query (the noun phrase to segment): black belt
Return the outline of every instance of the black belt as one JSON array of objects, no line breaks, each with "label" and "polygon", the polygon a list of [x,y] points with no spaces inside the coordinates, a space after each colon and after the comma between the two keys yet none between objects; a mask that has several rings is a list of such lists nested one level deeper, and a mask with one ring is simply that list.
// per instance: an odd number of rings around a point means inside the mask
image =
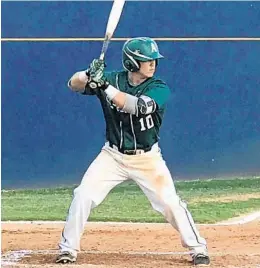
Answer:
[{"label": "black belt", "polygon": [[141,154],[147,152],[151,150],[151,147],[143,149],[130,150],[120,149],[115,145],[110,142],[108,142],[109,146],[114,149],[124,154],[129,155],[134,155]]}]

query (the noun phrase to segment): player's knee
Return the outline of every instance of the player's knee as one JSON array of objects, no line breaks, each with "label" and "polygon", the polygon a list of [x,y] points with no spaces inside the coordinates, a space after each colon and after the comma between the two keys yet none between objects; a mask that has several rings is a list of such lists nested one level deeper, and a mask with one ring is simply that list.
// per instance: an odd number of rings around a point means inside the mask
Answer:
[{"label": "player's knee", "polygon": [[91,208],[94,208],[98,206],[102,202],[104,198],[103,197],[99,192],[92,189],[93,190],[89,190],[88,188],[80,186],[79,186],[75,189],[74,190],[74,198],[78,197],[83,200],[87,201],[91,201]]},{"label": "player's knee", "polygon": [[80,186],[79,185],[76,189],[75,187],[73,194],[74,194],[74,198],[78,198],[77,197],[83,200],[89,200],[94,201],[93,198],[92,194],[86,189]]},{"label": "player's knee", "polygon": [[172,191],[169,189],[168,189],[164,191],[154,200],[151,201],[151,204],[154,210],[165,215],[165,214],[169,209],[171,210],[179,206],[179,202],[180,200],[178,196],[177,194],[176,196],[176,192]]},{"label": "player's knee", "polygon": [[161,202],[159,203],[153,203],[151,204],[153,209],[158,212],[162,214],[164,214],[164,207],[162,203]]},{"label": "player's knee", "polygon": [[83,187],[79,186],[78,187],[74,189],[73,194],[75,198],[75,196],[79,196],[83,195],[83,191],[84,191]]},{"label": "player's knee", "polygon": [[166,207],[170,207],[172,208],[179,207],[180,203],[180,199],[178,195],[177,196],[176,192],[171,191],[168,191],[164,192],[163,198],[163,202]]}]

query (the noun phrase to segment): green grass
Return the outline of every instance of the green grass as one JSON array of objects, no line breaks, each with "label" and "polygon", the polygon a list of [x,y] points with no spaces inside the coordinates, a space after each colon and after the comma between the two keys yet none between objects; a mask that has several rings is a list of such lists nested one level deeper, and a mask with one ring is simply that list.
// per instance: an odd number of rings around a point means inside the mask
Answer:
[{"label": "green grass", "polygon": [[[220,203],[213,201],[203,201],[203,198],[212,198],[237,194],[260,193],[260,177],[248,179],[216,180],[180,182],[175,182],[176,189],[182,199],[188,201],[188,207],[196,222],[201,223],[212,223],[234,217],[251,211],[260,210],[260,198],[249,199],[245,201],[224,202]],[[2,191],[2,220],[65,220],[72,197],[74,187],[29,190],[18,190]],[[120,221],[143,222],[166,222],[161,214],[154,211],[146,198],[135,183],[124,183],[113,189],[102,204],[98,207],[92,210],[89,220],[96,221]],[[191,200],[196,199],[196,203]]]},{"label": "green grass", "polygon": [[202,223],[213,223],[242,215],[251,212],[255,211],[260,210],[260,198],[255,198],[253,199],[249,199],[246,201],[237,201],[222,203],[210,202],[191,204],[189,208],[193,215],[195,222]]}]

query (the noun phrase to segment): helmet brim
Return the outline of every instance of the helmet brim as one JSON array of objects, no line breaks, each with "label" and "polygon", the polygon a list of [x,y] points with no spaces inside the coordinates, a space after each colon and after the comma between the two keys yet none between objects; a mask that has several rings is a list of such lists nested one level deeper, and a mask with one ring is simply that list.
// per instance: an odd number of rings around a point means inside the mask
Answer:
[{"label": "helmet brim", "polygon": [[157,53],[159,54],[155,56],[150,58],[151,59],[139,58],[138,57],[138,61],[145,62],[155,60],[162,59],[165,57],[159,53]]}]

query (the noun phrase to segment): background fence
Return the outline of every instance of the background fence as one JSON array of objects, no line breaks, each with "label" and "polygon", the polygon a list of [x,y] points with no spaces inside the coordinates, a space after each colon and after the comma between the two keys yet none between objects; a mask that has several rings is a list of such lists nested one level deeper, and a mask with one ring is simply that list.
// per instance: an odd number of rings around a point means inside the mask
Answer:
[{"label": "background fence", "polygon": [[[114,37],[126,38],[138,36],[147,36],[158,38],[158,44],[165,59],[160,61],[157,75],[167,82],[173,93],[167,111],[161,133],[161,145],[165,159],[173,176],[177,179],[216,177],[231,175],[254,175],[260,173],[260,40],[260,2],[139,2],[135,1],[127,2]],[[34,187],[65,184],[79,183],[84,171],[99,152],[104,142],[104,123],[100,105],[95,97],[85,97],[71,92],[66,85],[68,79],[75,71],[85,69],[93,58],[98,56],[102,45],[101,41],[78,41],[76,38],[103,38],[107,19],[112,3],[107,1],[101,2],[2,2],[2,188]],[[124,41],[113,41],[108,50],[106,62],[109,69],[121,69],[121,49]],[[220,41],[212,41],[215,37],[224,38]],[[188,42],[177,38],[191,38]],[[38,38],[47,38],[43,42]],[[243,42],[244,37],[250,38]],[[172,39],[163,41],[167,37]],[[203,40],[196,39],[203,36]],[[55,38],[61,38],[58,42]]]}]

